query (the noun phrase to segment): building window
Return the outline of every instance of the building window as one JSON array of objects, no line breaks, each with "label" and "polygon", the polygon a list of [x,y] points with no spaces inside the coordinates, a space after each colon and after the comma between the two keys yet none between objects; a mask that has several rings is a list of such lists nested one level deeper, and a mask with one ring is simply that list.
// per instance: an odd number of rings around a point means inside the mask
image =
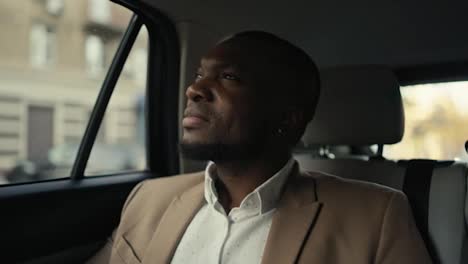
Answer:
[{"label": "building window", "polygon": [[93,76],[97,76],[102,73],[105,67],[105,50],[103,39],[95,35],[90,35],[86,37],[85,47],[85,51],[86,69],[89,75]]},{"label": "building window", "polygon": [[45,5],[46,9],[49,14],[58,16],[58,15],[62,14],[64,8],[64,4],[63,0],[47,0],[45,3]]},{"label": "building window", "polygon": [[88,3],[88,8],[89,16],[90,20],[94,22],[103,24],[107,24],[110,22],[111,18],[110,1],[108,0],[89,0]]},{"label": "building window", "polygon": [[43,67],[48,66],[52,64],[55,58],[56,38],[56,34],[54,29],[50,26],[43,24],[34,24],[31,29],[30,36],[30,57],[31,65],[35,67]]}]

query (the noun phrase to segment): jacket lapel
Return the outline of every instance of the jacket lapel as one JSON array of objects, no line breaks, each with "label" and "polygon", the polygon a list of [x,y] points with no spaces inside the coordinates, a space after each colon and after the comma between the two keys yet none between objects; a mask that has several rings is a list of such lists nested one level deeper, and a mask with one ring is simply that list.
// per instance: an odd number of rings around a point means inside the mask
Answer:
[{"label": "jacket lapel", "polygon": [[169,263],[182,236],[193,217],[203,204],[203,194],[204,186],[203,182],[188,190],[173,200],[162,217],[143,258],[142,263]]},{"label": "jacket lapel", "polygon": [[272,220],[272,223],[264,251],[262,260],[262,264],[268,264],[279,263],[283,264],[292,263],[296,263],[302,251],[303,245],[312,231],[314,225],[318,218],[322,205],[317,201],[315,192],[316,188],[316,183],[314,178],[310,177],[301,177],[296,164],[295,172],[291,176]]}]

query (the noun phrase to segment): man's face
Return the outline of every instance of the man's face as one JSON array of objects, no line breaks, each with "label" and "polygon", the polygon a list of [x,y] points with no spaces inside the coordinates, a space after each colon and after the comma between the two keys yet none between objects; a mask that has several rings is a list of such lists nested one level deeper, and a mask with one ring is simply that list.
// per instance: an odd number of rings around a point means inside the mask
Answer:
[{"label": "man's face", "polygon": [[259,84],[261,67],[250,54],[244,50],[227,45],[218,45],[213,49],[202,59],[193,84],[189,86],[186,92],[187,103],[182,122],[183,129],[182,150],[190,158],[220,160],[243,158],[235,156],[249,155],[263,147],[262,145],[268,132],[268,118],[266,114],[267,98]]}]

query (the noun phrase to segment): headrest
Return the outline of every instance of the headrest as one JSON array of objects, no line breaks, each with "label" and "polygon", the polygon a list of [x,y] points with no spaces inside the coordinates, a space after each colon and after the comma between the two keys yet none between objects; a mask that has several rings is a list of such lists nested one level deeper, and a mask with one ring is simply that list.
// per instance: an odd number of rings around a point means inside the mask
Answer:
[{"label": "headrest", "polygon": [[346,67],[324,69],[321,73],[321,79],[322,85],[320,98],[317,107],[315,116],[308,126],[302,140],[305,145],[356,145],[393,144],[399,142],[403,136],[404,128],[404,115],[401,96],[397,79],[391,70],[381,66],[348,66]]}]

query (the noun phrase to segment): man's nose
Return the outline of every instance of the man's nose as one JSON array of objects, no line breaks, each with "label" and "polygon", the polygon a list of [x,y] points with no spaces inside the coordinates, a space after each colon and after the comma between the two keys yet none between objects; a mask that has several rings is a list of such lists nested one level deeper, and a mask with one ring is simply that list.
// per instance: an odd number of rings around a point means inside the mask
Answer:
[{"label": "man's nose", "polygon": [[208,81],[203,80],[199,80],[188,87],[186,91],[186,95],[189,101],[190,100],[196,102],[203,100],[210,101],[213,99],[213,95],[211,89],[212,84]]}]

